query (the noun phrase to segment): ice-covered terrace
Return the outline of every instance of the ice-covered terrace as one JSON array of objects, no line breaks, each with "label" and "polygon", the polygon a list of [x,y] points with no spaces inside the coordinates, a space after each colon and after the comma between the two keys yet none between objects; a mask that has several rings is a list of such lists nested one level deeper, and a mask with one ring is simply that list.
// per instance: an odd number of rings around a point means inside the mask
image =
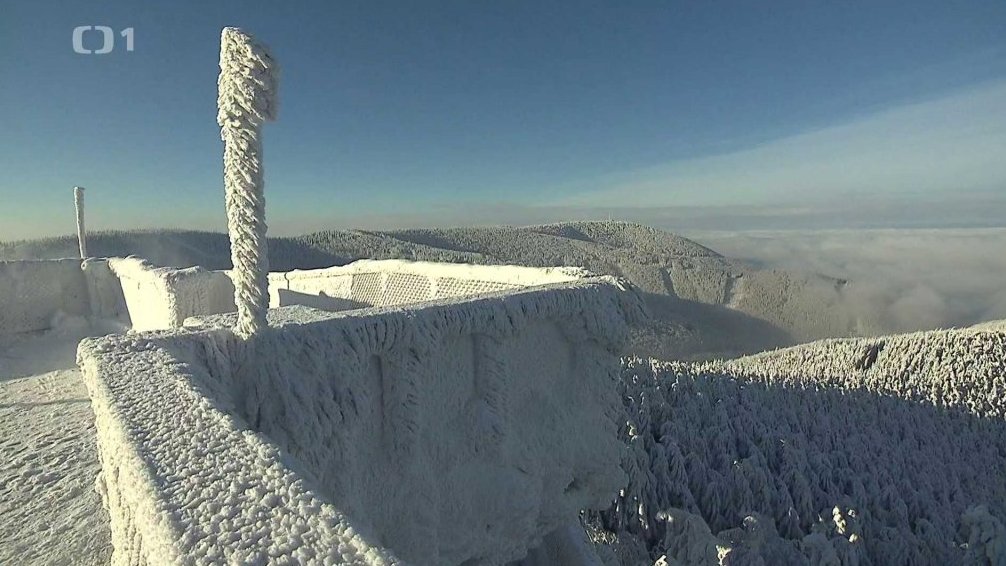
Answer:
[{"label": "ice-covered terrace", "polygon": [[[558,553],[592,561],[576,519],[579,509],[606,506],[623,481],[612,412],[618,401],[610,385],[627,319],[640,315],[638,299],[617,280],[592,277],[581,270],[439,264],[398,261],[362,261],[336,268],[269,274],[270,329],[250,343],[232,335],[234,290],[229,272],[155,267],[137,257],[0,263],[1,331],[12,351],[29,344],[37,362],[14,370],[28,378],[4,383],[13,396],[57,379],[59,409],[72,410],[76,435],[68,453],[72,488],[61,494],[85,525],[62,524],[68,551],[107,556],[111,539],[113,563],[252,562],[282,558],[323,563],[503,563],[531,555],[547,562]],[[5,424],[36,418],[30,428],[51,437],[55,408],[33,416],[34,405],[11,403]],[[72,358],[72,346],[81,336],[112,330],[119,333],[82,342],[78,359],[96,419],[96,430]],[[36,501],[24,501],[25,518],[47,514]],[[101,508],[90,490],[100,463]],[[34,493],[62,493],[40,481]],[[55,522],[66,521],[62,513],[49,511]]]}]

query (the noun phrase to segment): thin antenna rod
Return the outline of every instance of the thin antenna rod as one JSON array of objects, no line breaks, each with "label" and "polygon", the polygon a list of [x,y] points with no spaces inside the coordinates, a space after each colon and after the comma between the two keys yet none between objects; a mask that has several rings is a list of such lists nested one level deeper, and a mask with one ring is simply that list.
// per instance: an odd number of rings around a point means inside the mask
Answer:
[{"label": "thin antenna rod", "polygon": [[73,190],[76,215],[76,224],[80,258],[84,259],[88,257],[87,251],[85,231],[84,212],[84,188],[77,186]]}]

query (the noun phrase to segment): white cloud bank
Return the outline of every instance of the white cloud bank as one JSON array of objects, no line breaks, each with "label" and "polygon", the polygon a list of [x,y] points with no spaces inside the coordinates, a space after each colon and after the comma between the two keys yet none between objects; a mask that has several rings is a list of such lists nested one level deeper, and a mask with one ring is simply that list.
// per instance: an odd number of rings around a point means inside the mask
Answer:
[{"label": "white cloud bank", "polygon": [[719,232],[695,232],[687,235],[725,255],[750,260],[763,266],[803,269],[850,280],[849,295],[855,307],[879,316],[886,330],[895,332],[968,325],[990,320],[1006,319],[1006,253],[1006,228],[989,229],[777,231]]}]

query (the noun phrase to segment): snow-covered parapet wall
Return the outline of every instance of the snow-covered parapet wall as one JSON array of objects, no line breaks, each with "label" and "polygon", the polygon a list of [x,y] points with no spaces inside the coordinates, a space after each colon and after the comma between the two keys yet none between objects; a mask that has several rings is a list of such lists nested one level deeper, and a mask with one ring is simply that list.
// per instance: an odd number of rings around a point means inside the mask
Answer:
[{"label": "snow-covered parapet wall", "polygon": [[[0,299],[4,307],[0,315],[0,333],[18,333],[46,329],[57,312],[119,322],[137,331],[162,330],[181,327],[185,319],[235,311],[233,273],[229,271],[211,271],[198,267],[184,268],[158,267],[140,257],[76,260],[0,262]],[[577,268],[531,268],[516,266],[480,266],[392,260],[361,260],[345,266],[314,270],[269,274],[270,306],[305,305],[328,311],[338,311],[364,307],[393,305],[481,294],[576,280],[590,275]]]},{"label": "snow-covered parapet wall", "polygon": [[15,334],[50,329],[54,320],[62,316],[83,316],[95,321],[113,322],[138,330],[153,330],[179,327],[187,317],[234,311],[233,284],[226,273],[210,271],[197,267],[182,269],[156,267],[141,258],[102,258],[0,262],[0,334]]},{"label": "snow-covered parapet wall", "polygon": [[180,327],[185,318],[234,311],[233,284],[225,273],[210,271],[197,267],[182,269],[156,267],[143,259],[131,258],[112,258],[107,260],[108,266],[119,280],[133,331],[156,330]]},{"label": "snow-covered parapet wall", "polygon": [[568,267],[536,268],[531,267],[457,264],[399,260],[360,260],[347,265],[322,269],[269,274],[270,307],[300,304],[328,310],[341,310],[369,306],[386,306],[512,290],[539,285],[567,282],[589,277],[590,273],[580,268]]},{"label": "snow-covered parapet wall", "polygon": [[468,299],[331,314],[299,306],[270,310],[270,327],[254,339],[259,364],[241,368],[231,314],[203,320],[203,331],[107,337],[82,341],[77,357],[95,409],[105,500],[111,514],[115,563],[306,563],[393,564],[399,559],[415,564],[499,564],[521,558],[551,533],[568,532],[580,509],[605,507],[623,484],[616,419],[619,401],[612,384],[619,370],[618,354],[628,332],[626,321],[640,315],[640,298],[609,279],[590,279]]},{"label": "snow-covered parapet wall", "polygon": [[18,261],[0,261],[0,334],[15,334],[49,329],[55,317],[61,314],[73,316],[88,316],[90,309],[87,285],[81,267],[81,259],[63,259],[59,260]]}]

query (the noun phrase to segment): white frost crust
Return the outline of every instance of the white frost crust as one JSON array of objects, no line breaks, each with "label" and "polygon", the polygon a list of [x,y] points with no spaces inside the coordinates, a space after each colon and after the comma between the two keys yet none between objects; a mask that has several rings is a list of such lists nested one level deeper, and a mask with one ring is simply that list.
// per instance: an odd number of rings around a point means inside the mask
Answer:
[{"label": "white frost crust", "polygon": [[557,546],[541,538],[574,522],[580,509],[605,507],[625,479],[617,464],[623,448],[616,435],[617,398],[611,385],[619,372],[618,349],[629,334],[625,319],[639,316],[639,297],[601,279],[555,285],[487,297],[331,314],[316,323],[292,320],[253,339],[258,365],[234,367],[247,345],[225,330],[153,335],[112,336],[82,342],[78,356],[95,410],[107,505],[111,509],[115,563],[305,562],[367,564],[397,564],[396,556],[416,564],[500,564],[521,558],[532,548],[575,554],[576,544],[564,538]]},{"label": "white frost crust", "polygon": [[49,329],[56,315],[88,316],[90,308],[89,297],[80,259],[0,261],[0,334],[15,334]]},{"label": "white frost crust", "polygon": [[[11,304],[0,313],[0,333],[14,333],[45,329],[57,311],[72,315],[90,315],[93,319],[115,321],[131,326],[135,331],[164,330],[181,327],[185,319],[235,311],[233,271],[211,271],[198,267],[181,269],[156,266],[140,257],[102,259],[11,262],[0,262],[0,283],[7,281],[7,289],[14,289],[0,299]],[[574,268],[526,268],[514,266],[477,266],[391,260],[362,260],[343,267],[269,274],[269,285],[274,307],[299,304],[331,311],[374,306],[393,305],[511,290],[529,286],[573,281],[590,276],[587,272]],[[15,323],[15,317],[28,320]]]},{"label": "white frost crust", "polygon": [[763,563],[768,564],[1006,564],[1006,538],[1000,520],[1006,513],[1006,334],[1000,324],[978,328],[934,331],[874,338],[823,341],[731,361],[694,364],[628,359],[620,383],[626,411],[625,439],[631,448],[623,465],[631,478],[616,506],[602,515],[608,529],[638,537],[669,564]]},{"label": "white frost crust", "polygon": [[182,269],[156,267],[145,260],[132,258],[111,258],[107,260],[109,268],[119,280],[133,330],[139,331],[168,329],[180,327],[185,319],[192,316],[229,312],[234,310],[232,281],[224,273],[211,271],[198,267]]}]

